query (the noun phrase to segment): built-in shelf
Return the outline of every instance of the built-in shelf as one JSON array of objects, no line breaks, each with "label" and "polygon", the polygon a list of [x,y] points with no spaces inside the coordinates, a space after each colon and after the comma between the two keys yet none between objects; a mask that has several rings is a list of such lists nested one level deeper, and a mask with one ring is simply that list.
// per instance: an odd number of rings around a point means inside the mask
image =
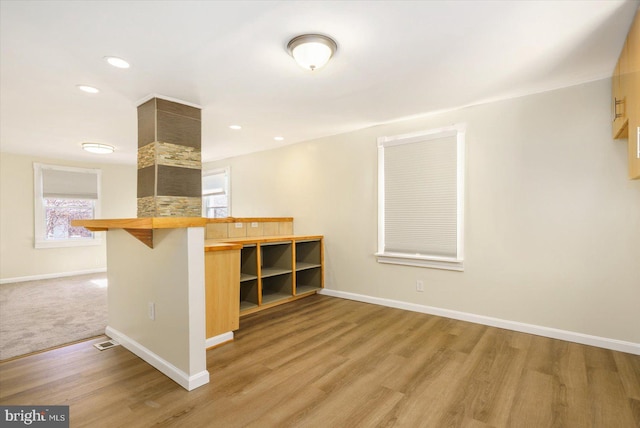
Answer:
[{"label": "built-in shelf", "polygon": [[316,292],[323,287],[323,253],[321,236],[291,237],[279,236],[250,239],[233,240],[234,243],[242,243],[243,247],[241,251],[240,294],[240,313],[250,313],[273,305],[290,301]]},{"label": "built-in shelf", "polygon": [[273,268],[266,268],[266,267],[261,269],[261,277],[263,278],[291,273],[292,271],[291,269]]},{"label": "built-in shelf", "polygon": [[257,279],[258,277],[257,275],[253,275],[244,273],[241,272],[240,277],[240,281],[243,282]]},{"label": "built-in shelf", "polygon": [[240,303],[240,311],[245,311],[251,309],[256,308],[259,306],[255,303],[249,302],[250,301],[245,301],[241,300]]},{"label": "built-in shelf", "polygon": [[310,263],[300,262],[296,262],[296,271],[299,271],[308,269],[317,268],[321,267],[322,266],[318,263]]}]

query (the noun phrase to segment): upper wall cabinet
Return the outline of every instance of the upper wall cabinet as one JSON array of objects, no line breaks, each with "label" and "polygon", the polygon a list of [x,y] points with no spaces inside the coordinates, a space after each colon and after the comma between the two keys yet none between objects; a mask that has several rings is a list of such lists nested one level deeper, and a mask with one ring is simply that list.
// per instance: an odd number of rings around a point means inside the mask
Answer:
[{"label": "upper wall cabinet", "polygon": [[640,142],[638,136],[640,125],[640,11],[635,18],[615,68],[612,83],[612,103],[613,139],[628,139],[628,166],[629,178],[636,179],[640,178]]}]

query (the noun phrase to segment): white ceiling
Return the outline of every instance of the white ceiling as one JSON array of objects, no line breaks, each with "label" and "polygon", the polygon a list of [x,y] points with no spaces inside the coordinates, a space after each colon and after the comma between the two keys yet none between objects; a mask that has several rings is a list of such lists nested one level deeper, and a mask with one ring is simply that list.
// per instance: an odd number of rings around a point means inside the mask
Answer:
[{"label": "white ceiling", "polygon": [[[137,104],[152,93],[202,106],[202,149],[204,161],[220,159],[353,130],[444,109],[567,86],[610,76],[640,1],[636,0],[574,1],[69,1],[0,1],[0,142],[2,151],[84,161],[137,163]],[[305,73],[286,52],[286,43],[296,35],[312,32],[329,35],[338,42],[338,52],[324,69]],[[114,144],[117,152],[104,156],[85,154],[79,147],[85,141]],[[113,68],[102,59],[108,55],[123,57],[133,65],[127,70]],[[101,93],[91,96],[76,89],[77,83],[99,87]],[[231,123],[244,126],[240,132],[227,128]],[[286,138],[281,142],[272,140],[277,134]]]}]

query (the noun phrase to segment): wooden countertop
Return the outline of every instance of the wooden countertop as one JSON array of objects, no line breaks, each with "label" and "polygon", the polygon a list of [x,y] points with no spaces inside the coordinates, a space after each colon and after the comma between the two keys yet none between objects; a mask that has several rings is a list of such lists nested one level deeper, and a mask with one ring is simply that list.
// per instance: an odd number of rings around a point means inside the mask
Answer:
[{"label": "wooden countertop", "polygon": [[323,235],[274,235],[272,236],[257,236],[249,237],[227,238],[213,239],[205,241],[205,245],[220,243],[232,243],[244,245],[247,244],[253,244],[269,242],[294,241],[314,240],[323,238]]},{"label": "wooden countertop", "polygon": [[274,242],[299,241],[323,239],[323,235],[282,235],[280,236],[264,236],[214,239],[205,240],[205,251],[220,251],[241,249],[244,245],[251,244]]},{"label": "wooden countertop", "polygon": [[113,219],[75,220],[71,222],[71,226],[81,226],[92,231],[107,231],[111,229],[123,229],[132,235],[147,246],[153,249],[153,231],[156,229],[172,229],[194,227],[205,227],[207,222],[207,218],[195,217],[149,217],[147,218]]},{"label": "wooden countertop", "polygon": [[266,222],[293,222],[293,217],[226,217],[224,218],[207,218],[207,223],[237,223]]},{"label": "wooden countertop", "polygon": [[105,231],[111,229],[160,229],[175,228],[198,227],[205,227],[208,219],[199,217],[149,217],[147,218],[111,219],[81,220],[72,220],[72,226],[82,226],[92,231]]},{"label": "wooden countertop", "polygon": [[205,252],[214,251],[219,251],[238,250],[242,249],[243,245],[239,243],[213,242],[208,242],[212,240],[206,240],[205,243],[205,249],[204,247]]},{"label": "wooden countertop", "polygon": [[[203,227],[213,219],[196,217],[150,217],[148,218],[113,219],[85,220],[73,220],[71,224],[75,226],[81,226],[93,231],[106,231],[110,229],[123,229],[151,248],[153,248],[153,229],[160,229],[199,227]],[[237,250],[248,244],[288,241],[299,241],[321,239],[323,235],[285,235],[281,236],[262,236],[205,240],[205,251],[214,251]],[[224,222],[232,222],[256,220],[255,218],[227,218]],[[283,218],[271,218],[271,221],[287,221]]]}]

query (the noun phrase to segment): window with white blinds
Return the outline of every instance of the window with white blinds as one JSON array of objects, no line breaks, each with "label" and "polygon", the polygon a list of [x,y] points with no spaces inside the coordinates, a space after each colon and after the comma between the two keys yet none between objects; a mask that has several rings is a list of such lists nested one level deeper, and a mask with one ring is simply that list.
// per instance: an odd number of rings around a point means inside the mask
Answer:
[{"label": "window with white blinds", "polygon": [[463,270],[464,132],[463,124],[411,134],[378,138],[379,176],[379,232],[377,257],[379,262],[457,270]]},{"label": "window with white blinds", "polygon": [[227,167],[222,169],[206,171],[203,171],[202,183],[203,211],[203,217],[212,218],[222,218],[230,216],[230,196],[229,192],[230,186],[230,168]]},{"label": "window with white blinds", "polygon": [[82,227],[76,227],[71,224],[72,220],[92,219],[98,217],[100,210],[100,187],[101,171],[97,169],[80,168],[34,163],[34,214],[35,248],[95,245],[101,244],[100,234],[93,233]]}]

